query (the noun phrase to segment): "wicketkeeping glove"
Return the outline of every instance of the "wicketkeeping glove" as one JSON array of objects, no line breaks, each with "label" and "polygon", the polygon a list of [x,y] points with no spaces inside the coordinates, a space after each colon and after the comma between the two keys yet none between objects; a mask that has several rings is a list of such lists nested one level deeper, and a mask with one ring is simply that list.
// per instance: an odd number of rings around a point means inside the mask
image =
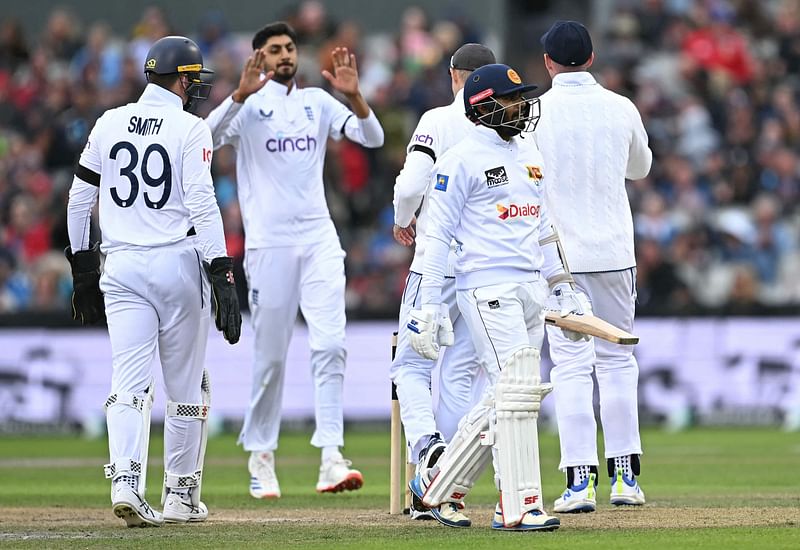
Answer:
[{"label": "wicketkeeping glove", "polygon": [[417,310],[413,310],[409,315],[407,327],[410,332],[409,337],[412,348],[421,356],[430,360],[438,360],[441,346],[448,346],[454,343],[453,327],[448,315],[443,314],[440,304],[428,304]]},{"label": "wicketkeeping glove", "polygon": [[[545,309],[558,311],[560,316],[564,317],[572,313],[580,315],[587,314],[592,315],[591,305],[587,297],[583,292],[574,290],[570,284],[566,283],[560,283],[554,287],[551,295],[547,300],[545,304]],[[582,340],[589,341],[591,336],[565,329],[561,329],[564,336],[570,340],[576,342]]]},{"label": "wicketkeeping glove", "polygon": [[231,257],[219,257],[213,259],[211,263],[203,262],[211,284],[216,328],[223,333],[225,339],[231,344],[238,342],[241,331],[241,320],[240,308],[233,275],[233,261]]},{"label": "wicketkeeping glove", "polygon": [[73,252],[70,246],[66,247],[64,253],[71,266],[73,281],[73,291],[71,300],[72,306],[72,316],[74,320],[78,320],[84,325],[93,324],[105,318],[104,299],[99,287],[100,271],[100,262],[99,243],[96,243],[87,250]]}]

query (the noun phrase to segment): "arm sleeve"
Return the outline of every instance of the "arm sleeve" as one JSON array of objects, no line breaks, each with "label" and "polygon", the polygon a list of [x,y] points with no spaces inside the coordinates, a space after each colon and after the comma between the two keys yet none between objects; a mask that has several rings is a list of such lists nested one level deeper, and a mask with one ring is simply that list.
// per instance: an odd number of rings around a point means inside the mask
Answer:
[{"label": "arm sleeve", "polygon": [[227,144],[238,146],[241,123],[244,104],[241,104],[233,101],[232,96],[229,96],[207,116],[206,121],[211,131],[213,139],[213,148],[217,149]]},{"label": "arm sleeve", "polygon": [[210,130],[204,122],[199,121],[189,133],[183,153],[183,181],[184,201],[189,213],[189,217],[198,234],[200,247],[207,260],[227,255],[221,216],[214,192],[213,183],[210,171],[212,139]]},{"label": "arm sleeve", "polygon": [[421,288],[422,304],[441,304],[441,289],[447,269],[447,262],[450,246],[461,220],[461,213],[466,203],[470,182],[463,167],[463,162],[458,157],[445,155],[436,169],[429,204],[429,224],[427,230],[425,255]]},{"label": "arm sleeve", "polygon": [[439,155],[438,144],[438,137],[435,126],[430,120],[430,116],[426,113],[421,118],[415,130],[407,149],[407,156],[403,168],[397,177],[394,190],[395,223],[401,227],[407,227],[425,195],[431,180],[431,170]]},{"label": "arm sleeve", "polygon": [[89,249],[89,237],[91,212],[98,196],[102,169],[102,160],[100,154],[100,145],[99,136],[101,132],[100,128],[103,118],[101,117],[95,125],[81,154],[69,193],[67,212],[67,226],[70,245],[73,251]]},{"label": "arm sleeve", "polygon": [[539,245],[543,256],[542,274],[548,282],[554,277],[561,276],[570,276],[566,259],[562,256],[563,252],[563,248],[560,244],[557,231],[551,223],[545,208],[542,206],[542,213],[540,219]]},{"label": "arm sleeve", "polygon": [[648,137],[640,116],[633,103],[628,100],[628,107],[629,107],[632,126],[632,138],[630,147],[628,164],[626,172],[626,178],[635,180],[643,178],[647,176],[650,170],[652,163],[652,152],[648,145]]},{"label": "arm sleeve", "polygon": [[405,163],[400,173],[397,177],[394,189],[394,199],[395,223],[401,227],[407,227],[410,223],[426,192],[430,181],[431,170],[434,164],[430,156],[419,151],[412,151],[407,155]]},{"label": "arm sleeve", "polygon": [[99,187],[86,182],[75,175],[70,190],[67,211],[67,222],[70,245],[73,251],[85,250],[89,248],[89,237],[91,213],[99,192]]},{"label": "arm sleeve", "polygon": [[345,106],[330,95],[325,94],[325,109],[329,111],[329,136],[337,141],[344,135],[352,141],[368,148],[377,148],[382,146],[384,142],[384,131],[372,109],[366,119],[360,119]]}]

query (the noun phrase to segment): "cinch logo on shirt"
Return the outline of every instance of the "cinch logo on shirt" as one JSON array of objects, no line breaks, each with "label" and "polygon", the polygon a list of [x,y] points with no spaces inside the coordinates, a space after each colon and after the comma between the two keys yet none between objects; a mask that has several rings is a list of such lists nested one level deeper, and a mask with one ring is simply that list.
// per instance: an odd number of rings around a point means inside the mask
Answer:
[{"label": "cinch logo on shirt", "polygon": [[427,145],[433,145],[433,138],[431,135],[423,134],[415,134],[411,142]]},{"label": "cinch logo on shirt", "polygon": [[266,151],[279,153],[301,151],[312,151],[316,149],[317,143],[316,139],[312,136],[292,137],[283,137],[279,136],[278,139],[272,138],[266,141]]},{"label": "cinch logo on shirt", "polygon": [[437,174],[436,179],[435,189],[441,191],[446,191],[449,179],[449,176],[441,174]]},{"label": "cinch logo on shirt", "polygon": [[505,220],[520,217],[539,217],[540,209],[541,205],[533,205],[529,204],[523,205],[517,205],[512,203],[507,207],[497,203],[496,208],[499,213],[499,218]]}]

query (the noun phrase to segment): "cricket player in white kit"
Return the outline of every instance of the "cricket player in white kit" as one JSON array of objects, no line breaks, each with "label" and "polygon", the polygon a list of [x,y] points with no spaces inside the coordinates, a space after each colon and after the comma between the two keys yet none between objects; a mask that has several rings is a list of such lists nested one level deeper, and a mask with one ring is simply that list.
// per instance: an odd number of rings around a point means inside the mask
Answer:
[{"label": "cricket player in white kit", "polygon": [[[591,37],[584,26],[574,21],[557,21],[543,37],[545,65],[552,79],[552,88],[541,96],[542,114],[535,137],[549,170],[544,202],[561,237],[577,288],[589,297],[594,314],[625,330],[633,332],[636,293],[633,223],[624,181],[646,177],[653,161],[642,119],[631,101],[602,87],[588,71],[594,59]],[[555,512],[590,512],[595,510],[598,459],[593,401],[593,369],[597,379],[608,473],[611,478],[611,503],[619,505],[643,505],[646,499],[636,480],[642,450],[639,433],[637,400],[638,368],[632,347],[610,343],[601,339],[570,341],[550,326],[548,336],[554,367],[551,373],[561,449],[560,469],[567,472],[567,488],[555,504]]]},{"label": "cricket player in white kit", "polygon": [[558,250],[558,240],[542,202],[545,166],[533,143],[519,136],[532,130],[539,116],[538,100],[521,97],[536,86],[523,84],[517,73],[506,65],[494,64],[478,68],[468,79],[464,89],[465,111],[475,126],[438,161],[430,205],[421,291],[421,308],[411,312],[408,324],[412,346],[423,356],[434,359],[447,338],[442,335],[441,291],[451,240],[457,241],[455,273],[458,305],[489,381],[484,400],[466,415],[435,467],[429,471],[421,470],[409,487],[428,506],[460,504],[494,453],[496,486],[501,494],[492,525],[494,529],[518,531],[551,530],[559,527],[559,519],[546,515],[542,501],[536,421],[541,399],[551,388],[540,381],[539,353],[544,337],[544,308],[552,285],[555,305],[564,312],[583,313],[585,300],[574,292]]},{"label": "cricket player in white kit", "polygon": [[[226,253],[222,224],[210,173],[212,146],[211,134],[205,122],[187,111],[196,101],[207,98],[210,85],[202,82],[203,60],[197,45],[186,37],[170,36],[157,41],[148,52],[144,68],[149,82],[138,102],[109,110],[97,120],[79,162],[68,198],[68,227],[70,246],[66,251],[74,278],[73,316],[86,324],[102,319],[104,300],[112,351],[111,393],[106,403],[110,461],[105,467],[106,476],[112,480],[112,511],[130,526],[158,526],[164,522],[203,522],[209,511],[200,497],[211,390],[204,365],[212,295],[216,308],[216,325],[232,345],[239,339],[241,320],[232,273],[232,260]],[[154,388],[150,368],[159,355],[167,398],[164,441],[163,515],[151,508],[145,498],[150,419]],[[97,197],[105,265],[101,276],[98,246],[89,244],[90,214]]]},{"label": "cricket player in white kit", "polygon": [[279,498],[280,489],[274,468],[274,455],[278,442],[286,357],[299,306],[308,325],[312,375],[314,380],[316,427],[311,444],[322,449],[322,462],[316,488],[319,493],[359,489],[364,479],[339,452],[343,442],[343,413],[342,398],[345,363],[345,281],[343,252],[326,204],[322,175],[327,139],[347,138],[366,147],[379,148],[383,143],[383,128],[361,95],[355,58],[346,48],[336,48],[332,53],[334,73],[322,72],[333,88],[347,97],[353,112],[320,88],[298,88],[294,78],[297,68],[296,34],[288,24],[278,21],[258,31],[253,40],[254,53],[245,65],[238,89],[207,117],[216,148],[230,143],[237,152],[238,195],[242,213],[246,242],[245,270],[249,287],[249,302],[255,336],[255,360],[250,403],[239,441],[250,454],[251,495],[256,498]]},{"label": "cricket player in white kit", "polygon": [[[431,375],[436,363],[422,357],[411,348],[405,327],[411,310],[420,306],[419,293],[424,259],[428,198],[432,184],[432,169],[438,158],[469,133],[473,125],[465,116],[463,96],[464,82],[476,68],[495,62],[494,54],[482,44],[464,44],[451,57],[450,71],[454,100],[450,105],[431,109],[422,115],[408,146],[405,164],[397,178],[394,189],[395,224],[392,232],[396,240],[407,247],[416,242],[415,253],[406,282],[399,316],[400,322],[396,354],[389,373],[396,386],[411,462],[416,464],[424,456],[426,468],[430,468],[444,449],[445,442],[455,434],[460,420],[472,408],[474,391],[473,387],[479,367],[475,350],[457,306],[454,277],[450,266],[443,285],[442,298],[453,326],[455,343],[447,349],[440,366],[438,405],[434,414],[431,392]],[[461,509],[448,507],[439,511],[460,526],[468,526],[470,522]],[[429,513],[414,498],[411,515],[416,519]]]}]

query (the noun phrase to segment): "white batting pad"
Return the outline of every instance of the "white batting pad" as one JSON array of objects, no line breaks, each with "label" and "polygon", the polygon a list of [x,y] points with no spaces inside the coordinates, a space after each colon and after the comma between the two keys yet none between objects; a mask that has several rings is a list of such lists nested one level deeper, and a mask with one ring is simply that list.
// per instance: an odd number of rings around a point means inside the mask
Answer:
[{"label": "white batting pad", "polygon": [[472,410],[461,422],[458,430],[437,463],[438,472],[428,486],[423,498],[423,504],[432,507],[437,506],[446,501],[460,503],[473,486],[491,459],[491,447],[484,442],[491,412],[491,405],[482,402]]},{"label": "white batting pad", "polygon": [[121,406],[130,407],[139,411],[142,424],[139,442],[139,461],[135,461],[128,458],[119,458],[114,462],[104,466],[105,477],[114,479],[122,474],[137,476],[137,490],[141,498],[145,497],[147,465],[149,450],[149,441],[151,414],[154,398],[154,379],[151,378],[146,392],[142,395],[138,395],[125,392],[118,392],[110,395],[107,399],[104,407],[107,412],[109,408]]},{"label": "white batting pad", "polygon": [[166,416],[198,419],[202,421],[200,445],[196,462],[196,471],[185,474],[176,474],[165,470],[161,501],[162,505],[166,502],[167,488],[196,488],[189,493],[194,506],[199,506],[202,481],[202,476],[208,433],[208,425],[207,421],[211,403],[210,380],[207,369],[204,369],[201,381],[201,387],[202,403],[197,404],[168,401],[166,407]]},{"label": "white batting pad", "polygon": [[543,510],[541,490],[537,424],[538,413],[542,397],[552,390],[551,384],[540,384],[540,351],[530,346],[518,351],[508,359],[501,372],[495,390],[495,408],[496,412],[495,445],[498,455],[498,464],[501,488],[501,502],[504,525],[508,527],[518,524],[526,512],[533,510]]}]

